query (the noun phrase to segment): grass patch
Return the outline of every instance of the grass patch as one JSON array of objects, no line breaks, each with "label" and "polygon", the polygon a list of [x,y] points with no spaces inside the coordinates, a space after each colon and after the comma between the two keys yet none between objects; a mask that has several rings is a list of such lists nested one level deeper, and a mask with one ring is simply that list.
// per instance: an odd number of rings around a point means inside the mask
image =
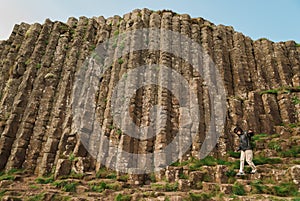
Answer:
[{"label": "grass patch", "polygon": [[267,193],[269,192],[269,188],[266,186],[262,184],[264,183],[260,180],[255,180],[250,183],[250,184],[252,188],[251,187],[252,191],[251,192],[255,194],[262,194]]},{"label": "grass patch", "polygon": [[236,158],[240,158],[240,152],[229,151],[228,154],[230,157]]},{"label": "grass patch", "polygon": [[32,189],[40,189],[40,187],[35,185],[30,185],[29,188]]},{"label": "grass patch", "polygon": [[111,170],[107,169],[103,167],[101,168],[100,168],[96,174],[96,178],[103,178],[112,179],[116,179],[117,177],[116,173]]},{"label": "grass patch", "polygon": [[34,180],[39,184],[47,184],[55,182],[54,181],[54,177],[52,176],[50,177],[45,178],[43,177],[39,177],[36,179]]},{"label": "grass patch", "polygon": [[233,190],[232,188],[233,192],[233,194],[237,195],[242,196],[246,194],[245,190],[242,184],[240,184],[237,182],[235,182],[233,186]]},{"label": "grass patch", "polygon": [[5,175],[0,176],[0,181],[5,180],[10,180],[14,181],[15,180],[15,176],[13,175],[3,174]]},{"label": "grass patch", "polygon": [[261,90],[260,95],[267,94],[273,94],[277,95],[279,92],[279,90],[277,89],[272,89],[268,90],[262,91]]},{"label": "grass patch", "polygon": [[277,196],[287,197],[290,196],[299,196],[298,188],[297,185],[292,182],[287,182],[289,183],[282,183],[277,186],[274,186],[273,188],[274,190],[274,194]]},{"label": "grass patch", "polygon": [[298,157],[300,154],[300,146],[294,146],[290,149],[285,151],[282,151],[278,154],[282,157]]},{"label": "grass patch", "polygon": [[98,185],[92,184],[90,184],[90,189],[95,192],[101,192],[105,190],[106,189],[108,189],[108,185],[104,182],[100,182]]},{"label": "grass patch", "polygon": [[297,96],[293,96],[292,99],[293,104],[296,105],[300,104],[300,100]]},{"label": "grass patch", "polygon": [[167,183],[165,186],[165,190],[168,192],[177,191],[178,189],[178,183],[177,182],[175,183]]},{"label": "grass patch", "polygon": [[231,177],[235,177],[236,176],[236,172],[232,169],[227,171],[226,170],[225,175],[230,178]]},{"label": "grass patch", "polygon": [[300,160],[294,160],[293,163],[296,164],[300,164]]},{"label": "grass patch", "polygon": [[7,191],[8,190],[0,190],[0,201],[3,196],[4,196]]},{"label": "grass patch", "polygon": [[254,157],[253,162],[255,162],[253,163],[257,165],[270,164],[277,164],[282,163],[282,160],[279,158],[268,158],[258,155],[260,156]]},{"label": "grass patch", "polygon": [[66,192],[76,192],[76,188],[78,184],[77,182],[71,182],[60,180],[59,181],[55,181],[53,184],[56,188],[60,188],[62,190]]},{"label": "grass patch", "polygon": [[180,173],[179,175],[179,179],[188,179],[188,175],[184,174],[185,173]]},{"label": "grass patch", "polygon": [[129,175],[122,175],[118,177],[117,180],[123,182],[127,182],[129,178]]},{"label": "grass patch", "polygon": [[252,140],[256,141],[260,141],[266,139],[266,137],[270,136],[269,135],[264,133],[260,134],[257,134],[252,137]]},{"label": "grass patch", "polygon": [[300,43],[296,43],[295,47],[296,45],[296,47],[300,47]]},{"label": "grass patch", "polygon": [[231,163],[223,160],[221,159],[217,159],[211,156],[208,156],[203,159],[201,160],[196,159],[192,159],[190,163],[189,169],[193,171],[195,170],[199,170],[202,166],[207,166],[224,165],[231,165]]},{"label": "grass patch", "polygon": [[116,194],[115,201],[131,201],[131,195],[126,195],[118,194],[117,196]]},{"label": "grass patch", "polygon": [[35,68],[40,69],[42,65],[40,63],[35,66],[37,67]]},{"label": "grass patch", "polygon": [[163,185],[164,184],[151,184],[151,188],[152,188],[156,191],[165,191],[170,192],[177,191],[178,189],[178,184],[177,182],[175,183],[167,183]]},{"label": "grass patch", "polygon": [[120,65],[124,63],[124,61],[121,57],[120,59],[119,57],[118,62]]},{"label": "grass patch", "polygon": [[45,196],[45,194],[43,193],[33,196],[31,196],[26,200],[29,201],[40,201],[44,200]]},{"label": "grass patch", "polygon": [[268,144],[268,148],[276,151],[281,151],[281,147],[279,143],[280,142],[274,141],[272,141]]},{"label": "grass patch", "polygon": [[192,193],[193,192],[189,193],[189,197],[188,197],[187,201],[204,201],[208,200],[212,198],[212,195],[207,193],[202,193],[200,194]]},{"label": "grass patch", "polygon": [[24,170],[22,169],[12,169],[6,172],[0,172],[0,181],[5,180],[10,180],[14,181],[16,177],[15,176],[15,175],[20,174],[22,174]]}]

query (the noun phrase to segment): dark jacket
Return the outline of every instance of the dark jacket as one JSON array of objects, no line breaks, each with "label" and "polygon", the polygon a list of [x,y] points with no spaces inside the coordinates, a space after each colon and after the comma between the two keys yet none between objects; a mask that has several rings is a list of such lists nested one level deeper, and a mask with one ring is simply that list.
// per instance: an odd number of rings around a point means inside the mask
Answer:
[{"label": "dark jacket", "polygon": [[244,131],[243,134],[239,135],[238,134],[240,141],[239,149],[237,150],[244,150],[242,151],[248,150],[252,150],[253,148],[251,144],[251,138],[254,134],[253,132],[251,133],[246,132],[248,131]]}]

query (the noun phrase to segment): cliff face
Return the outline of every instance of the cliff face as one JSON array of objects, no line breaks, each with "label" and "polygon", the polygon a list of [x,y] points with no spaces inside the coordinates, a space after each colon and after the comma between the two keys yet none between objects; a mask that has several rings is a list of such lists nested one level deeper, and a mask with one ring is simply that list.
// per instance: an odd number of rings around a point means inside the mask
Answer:
[{"label": "cliff face", "polygon": [[[300,107],[299,103],[300,95],[300,49],[294,41],[274,43],[266,39],[254,41],[229,27],[221,25],[217,26],[201,18],[192,19],[187,15],[180,15],[167,11],[154,12],[146,9],[134,11],[121,17],[117,16],[106,19],[102,17],[89,19],[84,17],[78,19],[70,18],[67,23],[46,21],[43,25],[39,24],[28,25],[24,23],[15,26],[9,40],[0,42],[0,100],[0,170],[16,168],[24,168],[36,174],[48,174],[54,169],[64,169],[67,173],[72,169],[84,171],[92,171],[98,169],[99,165],[86,151],[72,128],[72,91],[76,73],[83,65],[85,60],[99,43],[131,29],[154,28],[171,30],[187,36],[201,44],[204,51],[208,53],[217,67],[224,82],[227,99],[227,112],[226,121],[217,145],[213,152],[214,156],[224,156],[228,150],[233,150],[237,142],[231,131],[237,124],[245,128],[252,128],[256,133],[279,134],[284,138],[299,135]],[[172,55],[157,51],[124,55],[121,60],[114,62],[101,81],[98,99],[90,98],[91,102],[96,100],[98,115],[97,120],[105,132],[106,137],[120,148],[133,153],[143,153],[158,150],[170,142],[179,114],[176,102],[168,90],[149,86],[139,90],[131,102],[133,118],[137,125],[149,123],[149,113],[151,105],[160,104],[172,115],[167,117],[168,121],[160,135],[149,140],[137,140],[119,132],[110,114],[112,89],[125,73],[136,65],[153,64],[162,64],[171,67],[188,79],[196,78],[189,66],[173,59]],[[202,115],[196,139],[188,152],[193,155],[199,150],[206,135],[210,109],[208,91],[200,80],[196,87],[199,99],[200,111]],[[68,159],[73,156],[78,159],[68,164]],[[102,151],[106,152],[109,147],[104,146]],[[185,49],[186,54],[191,54],[190,50]],[[108,158],[105,164],[112,162]]]}]

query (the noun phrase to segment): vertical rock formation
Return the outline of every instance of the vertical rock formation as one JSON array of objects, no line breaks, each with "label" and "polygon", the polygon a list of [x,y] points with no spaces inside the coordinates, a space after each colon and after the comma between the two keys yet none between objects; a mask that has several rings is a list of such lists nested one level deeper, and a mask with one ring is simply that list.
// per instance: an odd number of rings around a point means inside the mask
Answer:
[{"label": "vertical rock formation", "polygon": [[[82,171],[98,170],[99,166],[86,150],[72,129],[72,91],[76,72],[81,68],[96,46],[109,39],[126,31],[145,28],[153,28],[170,30],[189,37],[200,44],[205,52],[209,54],[219,71],[224,82],[227,98],[227,115],[225,124],[217,145],[212,154],[221,157],[234,147],[236,142],[231,130],[236,125],[254,129],[257,133],[299,135],[299,129],[289,130],[287,134],[285,127],[289,125],[299,125],[300,118],[299,107],[295,102],[300,99],[300,49],[294,41],[275,43],[265,39],[254,41],[229,27],[221,25],[217,26],[201,18],[192,18],[187,15],[179,15],[170,11],[152,11],[145,9],[134,11],[121,17],[117,16],[106,19],[102,17],[88,19],[84,17],[77,19],[71,18],[65,23],[46,20],[44,24],[29,25],[24,23],[15,26],[9,39],[0,43],[0,170],[16,168],[23,168],[40,175],[49,174],[54,168]],[[110,49],[108,56],[115,59],[100,81],[98,97],[87,97],[91,101],[96,101],[97,121],[104,132],[103,137],[129,153],[142,154],[160,150],[171,142],[178,127],[180,115],[178,101],[166,88],[155,86],[146,86],[138,90],[128,106],[133,121],[137,126],[149,125],[152,106],[158,104],[169,113],[161,116],[157,120],[155,127],[162,130],[156,137],[145,140],[135,139],[118,130],[110,113],[113,89],[121,78],[137,66],[158,64],[170,67],[175,70],[188,80],[198,80],[194,83],[198,93],[199,112],[201,117],[195,139],[187,153],[183,156],[182,160],[197,154],[207,133],[210,119],[210,109],[209,90],[203,81],[203,77],[197,75],[188,64],[169,53],[156,51],[139,51],[124,55],[120,58],[116,57],[114,49]],[[162,38],[159,45],[164,46],[192,57],[193,49],[185,49],[173,39]],[[158,70],[159,81],[175,90],[180,90],[175,83],[168,82],[168,75]],[[107,157],[112,148],[104,144],[99,151],[107,164],[113,163],[115,159]],[[159,166],[164,164],[166,155],[147,161],[141,161],[147,166]],[[116,40],[115,48],[136,46],[143,42],[132,39],[128,45]],[[136,158],[123,158],[119,156],[120,160],[118,165],[125,166]],[[149,46],[155,46],[157,35],[148,35]],[[65,161],[74,155],[78,159],[71,164]],[[129,86],[124,86],[122,92],[125,96]],[[138,82],[140,78],[136,77],[131,83]],[[161,121],[167,121],[162,127]],[[121,124],[127,124],[126,119]]]}]

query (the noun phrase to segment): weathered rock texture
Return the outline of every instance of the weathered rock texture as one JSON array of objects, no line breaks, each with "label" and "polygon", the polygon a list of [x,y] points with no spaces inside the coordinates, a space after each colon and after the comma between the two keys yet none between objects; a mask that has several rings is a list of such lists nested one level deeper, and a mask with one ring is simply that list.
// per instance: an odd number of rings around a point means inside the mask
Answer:
[{"label": "weathered rock texture", "polygon": [[[88,19],[82,16],[78,19],[70,18],[67,23],[47,21],[42,25],[38,24],[29,25],[25,23],[15,26],[9,39],[0,43],[0,170],[16,168],[23,168],[38,175],[45,175],[56,169],[58,174],[62,172],[68,173],[72,170],[79,172],[95,171],[99,168],[95,161],[86,151],[72,130],[72,117],[71,98],[75,72],[82,66],[85,59],[97,45],[118,33],[128,30],[151,27],[168,29],[185,34],[201,44],[204,50],[209,54],[220,71],[226,87],[228,112],[226,120],[225,128],[214,151],[215,156],[222,157],[229,150],[233,150],[237,142],[236,136],[232,135],[232,130],[235,125],[254,129],[256,133],[281,134],[283,138],[299,135],[299,129],[286,129],[287,125],[299,125],[300,118],[299,105],[294,102],[300,98],[299,88],[300,84],[300,49],[294,41],[275,43],[265,39],[255,41],[230,27],[221,25],[217,26],[201,18],[192,18],[188,15],[179,15],[169,11],[162,11],[156,12],[144,9],[134,11],[121,17],[117,16],[106,19],[102,17]],[[97,105],[99,113],[99,122],[110,140],[116,142],[123,149],[133,153],[144,153],[162,149],[172,138],[172,130],[178,123],[178,108],[175,100],[167,90],[148,86],[139,91],[133,99],[132,108],[134,121],[138,125],[147,124],[150,106],[158,103],[166,108],[173,115],[168,117],[167,125],[158,138],[141,142],[124,134],[120,135],[115,127],[110,114],[110,98],[112,89],[121,76],[135,65],[150,64],[162,64],[174,68],[186,78],[192,79],[194,75],[191,69],[178,61],[173,62],[171,56],[162,52],[142,53],[123,56],[122,62],[116,61],[102,79]],[[209,103],[207,91],[201,80],[197,86],[199,94],[200,113],[204,114],[201,120],[198,135],[198,141],[194,142],[190,150],[191,156],[199,150],[206,133],[206,126],[209,121]],[[275,92],[260,93],[271,89],[279,89]],[[189,50],[181,50],[190,55]],[[77,160],[68,160],[74,156]],[[288,88],[290,93],[285,93]]]}]

